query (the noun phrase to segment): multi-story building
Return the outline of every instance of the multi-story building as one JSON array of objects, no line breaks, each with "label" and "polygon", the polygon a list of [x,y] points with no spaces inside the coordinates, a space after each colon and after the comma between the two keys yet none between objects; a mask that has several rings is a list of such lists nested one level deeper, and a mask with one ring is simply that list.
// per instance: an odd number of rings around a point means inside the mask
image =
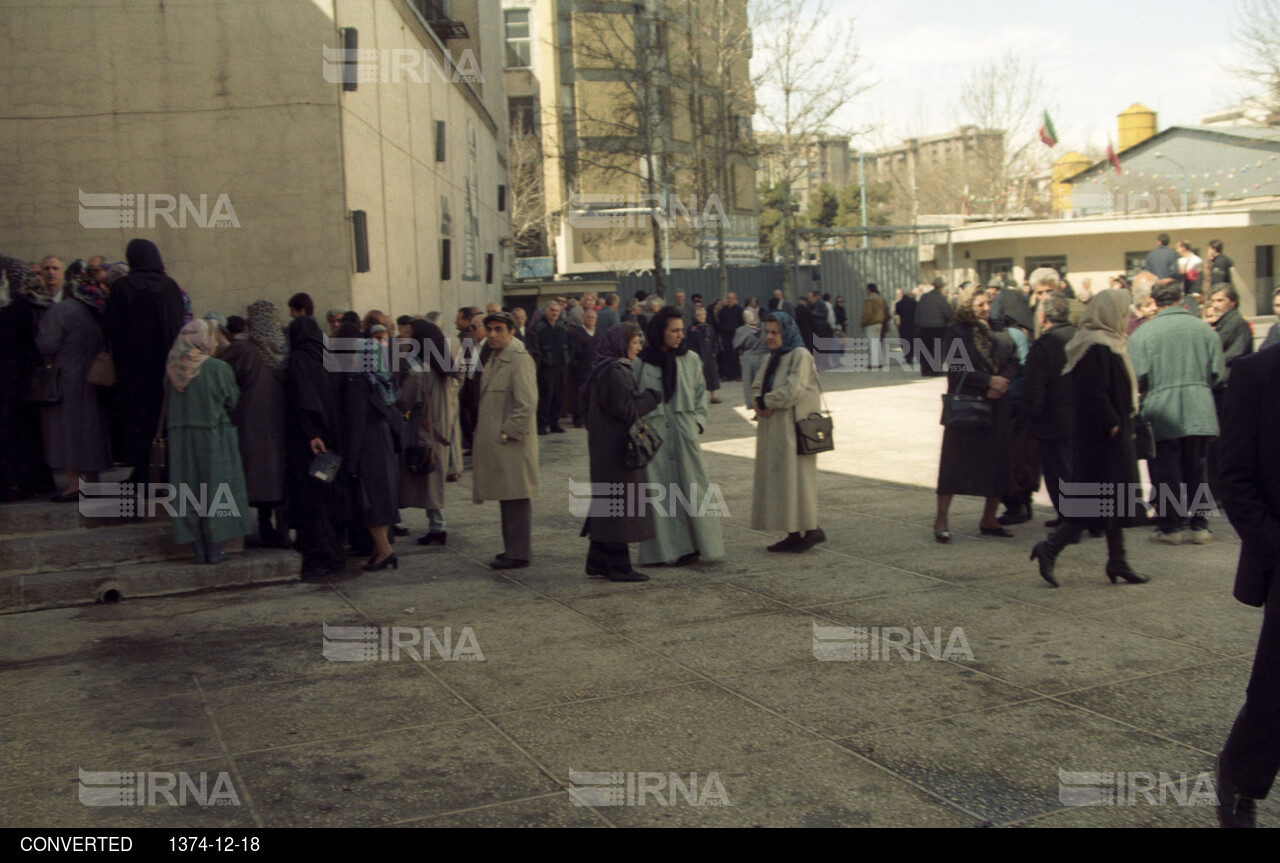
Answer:
[{"label": "multi-story building", "polygon": [[907,139],[895,146],[864,153],[867,182],[888,182],[893,190],[893,221],[897,224],[914,224],[921,214],[938,214],[991,213],[1000,210],[1010,189],[1002,186],[1000,169],[1005,156],[1003,131],[983,130],[970,124],[943,134]]},{"label": "multi-story building", "polygon": [[802,149],[803,157],[795,164],[786,169],[779,144],[781,136],[769,133],[759,133],[756,138],[760,148],[758,184],[772,186],[791,177],[792,198],[799,204],[802,213],[808,206],[811,198],[823,184],[831,184],[838,192],[850,185],[859,184],[857,156],[850,148],[850,140],[847,136],[831,135],[814,140]]},{"label": "multi-story building", "polygon": [[[558,275],[652,269],[656,244],[671,268],[699,267],[718,259],[720,233],[714,221],[723,220],[726,256],[731,263],[757,262],[756,204],[750,121],[755,109],[749,74],[750,42],[743,0],[647,0],[635,3],[602,3],[577,0],[502,0],[509,117],[512,129],[512,196],[521,255],[545,260],[546,270],[529,275],[550,275],[551,257]],[[656,239],[652,209],[665,213]]]},{"label": "multi-story building", "polygon": [[[5,49],[0,55],[8,107],[0,125],[6,145],[0,168],[8,194],[0,219],[3,253],[29,259],[53,253],[66,260],[98,254],[120,260],[131,237],[155,240],[173,277],[190,293],[195,308],[233,314],[260,297],[282,304],[296,290],[310,293],[321,310],[333,307],[419,313],[497,298],[513,262],[506,199],[507,106],[502,70],[505,47],[498,6],[487,0],[275,0],[269,3],[70,0],[12,5],[4,13]],[[65,40],[67,20],[92,38],[75,40],[51,62],[47,45]]]}]

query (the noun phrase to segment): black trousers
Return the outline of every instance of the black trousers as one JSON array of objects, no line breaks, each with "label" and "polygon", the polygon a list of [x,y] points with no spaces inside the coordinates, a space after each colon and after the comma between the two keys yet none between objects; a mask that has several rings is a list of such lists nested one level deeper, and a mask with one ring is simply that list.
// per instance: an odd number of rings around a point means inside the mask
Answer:
[{"label": "black trousers", "polygon": [[[500,500],[501,528],[505,555],[511,559],[529,561],[531,556],[532,512],[531,499]],[[563,368],[556,371],[563,372]]]},{"label": "black trousers", "polygon": [[1039,440],[1038,445],[1041,465],[1045,483],[1055,509],[1061,515],[1059,506],[1060,484],[1062,480],[1068,480],[1072,456],[1071,440],[1057,441],[1049,441]]},{"label": "black trousers", "polygon": [[[1168,533],[1181,529],[1184,515],[1188,512],[1188,505],[1198,497],[1203,501],[1208,498],[1200,492],[1206,481],[1204,459],[1208,438],[1199,435],[1156,442],[1156,461],[1149,463],[1154,489],[1158,523],[1161,531]],[[1207,512],[1198,511],[1189,515],[1191,530],[1207,529]]]},{"label": "black trousers", "polygon": [[540,365],[537,370],[538,395],[537,422],[539,430],[546,429],[553,425],[558,426],[564,397],[565,367],[546,367]]},{"label": "black trousers", "polygon": [[1236,785],[1244,796],[1256,799],[1265,799],[1280,767],[1280,681],[1280,572],[1272,575],[1264,610],[1264,617],[1252,671],[1246,691],[1246,701],[1235,721],[1221,754],[1223,771]]},{"label": "black trousers", "polygon": [[631,572],[631,562],[628,543],[605,543],[591,540],[587,558],[587,566],[593,568],[604,568],[623,573]]}]

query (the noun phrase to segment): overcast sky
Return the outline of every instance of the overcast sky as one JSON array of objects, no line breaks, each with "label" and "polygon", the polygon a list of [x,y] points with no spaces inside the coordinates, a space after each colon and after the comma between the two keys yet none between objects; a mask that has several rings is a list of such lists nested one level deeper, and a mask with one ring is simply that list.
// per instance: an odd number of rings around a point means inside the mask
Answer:
[{"label": "overcast sky", "polygon": [[1158,112],[1158,127],[1195,124],[1197,115],[1236,104],[1241,88],[1223,66],[1230,62],[1235,0],[1221,0],[1220,5],[1182,0],[1077,0],[1071,3],[1000,0],[827,0],[833,17],[855,19],[860,47],[878,84],[843,119],[850,128],[873,122],[879,128],[866,143],[872,149],[913,134],[937,134],[965,122],[958,100],[963,80],[976,68],[1002,56],[1010,47],[1036,62],[1045,84],[1046,100],[1063,147],[1077,150],[1089,143],[1105,149],[1108,133],[1116,137],[1116,115],[1137,101]]}]

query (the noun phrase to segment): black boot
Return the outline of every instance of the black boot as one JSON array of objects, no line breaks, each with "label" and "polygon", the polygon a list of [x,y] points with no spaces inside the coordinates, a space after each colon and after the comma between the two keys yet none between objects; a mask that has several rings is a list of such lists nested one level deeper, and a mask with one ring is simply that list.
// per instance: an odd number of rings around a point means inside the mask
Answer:
[{"label": "black boot", "polygon": [[1078,526],[1066,523],[1059,528],[1044,541],[1037,543],[1033,548],[1030,555],[1030,559],[1038,562],[1040,576],[1052,586],[1056,588],[1059,584],[1054,576],[1054,571],[1057,557],[1065,547],[1077,539],[1081,530]]},{"label": "black boot", "polygon": [[1106,528],[1106,538],[1108,549],[1108,560],[1105,571],[1112,584],[1117,583],[1118,579],[1122,579],[1131,584],[1140,584],[1148,582],[1150,578],[1135,573],[1127,562],[1123,539],[1123,532],[1119,527]]}]

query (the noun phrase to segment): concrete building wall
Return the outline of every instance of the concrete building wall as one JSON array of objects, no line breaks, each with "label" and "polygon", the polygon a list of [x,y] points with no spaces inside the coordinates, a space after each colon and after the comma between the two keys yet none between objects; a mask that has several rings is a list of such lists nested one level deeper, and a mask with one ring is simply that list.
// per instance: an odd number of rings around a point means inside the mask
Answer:
[{"label": "concrete building wall", "polygon": [[[325,66],[323,48],[341,48],[340,26],[358,29],[360,49],[436,50],[405,0],[276,0],[272,2],[165,3],[160,0],[70,1],[8,8],[0,21],[5,49],[0,55],[9,106],[0,133],[9,144],[0,160],[9,206],[0,209],[1,252],[26,259],[55,253],[66,260],[98,254],[121,260],[128,240],[141,236],[157,242],[171,275],[190,293],[197,314],[212,308],[230,315],[260,297],[281,304],[295,291],[308,291],[320,309],[336,306],[404,313],[423,312],[499,295],[501,279],[512,266],[498,242],[509,234],[509,222],[497,209],[497,187],[505,182],[505,108],[495,10],[479,16],[471,36],[489,88],[470,100],[463,84],[440,79],[425,63],[389,76],[380,55],[369,80],[349,93]],[[239,227],[172,226],[149,213],[113,228],[85,227],[79,192],[96,194],[188,196],[196,206],[207,195],[207,213],[224,194]],[[438,251],[443,197],[449,201],[454,235],[454,279],[441,282]],[[371,272],[355,275],[351,209],[368,213]],[[434,119],[448,123],[448,161],[434,162]],[[495,284],[485,286],[485,254],[495,254]],[[477,105],[497,106],[491,129]]]}]

